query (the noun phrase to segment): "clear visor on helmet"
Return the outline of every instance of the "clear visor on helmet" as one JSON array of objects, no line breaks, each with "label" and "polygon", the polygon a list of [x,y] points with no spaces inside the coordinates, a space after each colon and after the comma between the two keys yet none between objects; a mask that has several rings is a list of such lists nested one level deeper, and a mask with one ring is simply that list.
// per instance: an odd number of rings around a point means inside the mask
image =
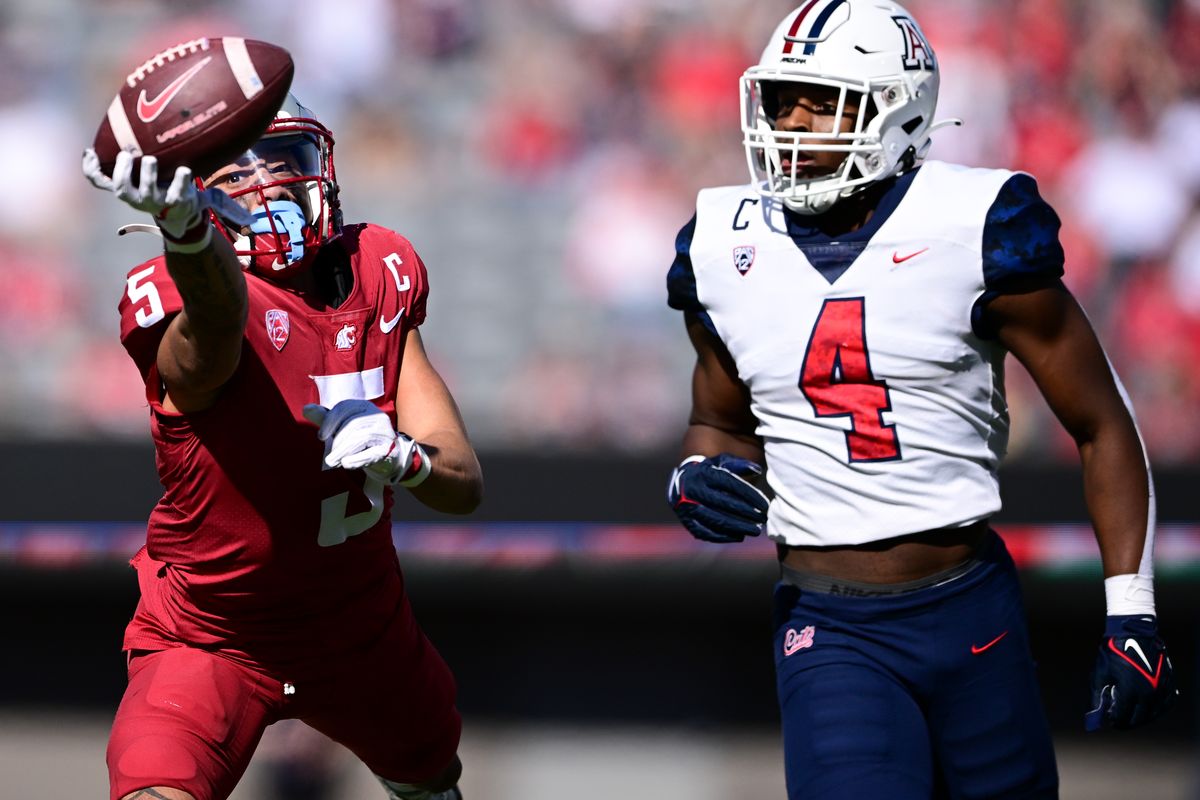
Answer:
[{"label": "clear visor on helmet", "polygon": [[322,150],[316,135],[308,132],[290,131],[269,134],[231,163],[212,173],[204,182],[205,187],[220,189],[251,212],[254,218],[251,224],[238,230],[226,226],[226,232],[243,263],[270,275],[301,265],[305,259],[323,240],[327,220],[326,187]]},{"label": "clear visor on helmet", "polygon": [[322,175],[320,150],[314,137],[307,133],[265,136],[235,161],[216,171],[204,180],[205,188],[218,188],[252,212],[271,202],[286,201],[294,202],[302,208],[307,224],[313,224],[317,210],[312,199],[320,197],[319,187]]}]

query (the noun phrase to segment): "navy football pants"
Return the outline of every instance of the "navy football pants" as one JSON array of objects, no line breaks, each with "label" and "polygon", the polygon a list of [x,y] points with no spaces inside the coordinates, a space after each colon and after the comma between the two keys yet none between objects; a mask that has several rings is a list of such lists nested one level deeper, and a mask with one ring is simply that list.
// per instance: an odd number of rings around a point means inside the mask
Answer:
[{"label": "navy football pants", "polygon": [[975,569],[949,583],[890,596],[865,598],[807,591],[782,581],[776,588],[775,654],[789,800],[836,798],[840,800],[887,800],[1057,798],[1057,772],[1048,726],[1040,699],[1014,564],[999,537],[992,533]]}]

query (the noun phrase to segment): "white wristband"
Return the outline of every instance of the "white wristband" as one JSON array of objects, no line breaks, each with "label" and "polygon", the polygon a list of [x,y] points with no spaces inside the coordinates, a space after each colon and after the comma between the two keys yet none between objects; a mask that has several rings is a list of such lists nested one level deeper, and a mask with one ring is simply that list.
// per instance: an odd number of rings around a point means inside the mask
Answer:
[{"label": "white wristband", "polygon": [[189,243],[185,243],[179,242],[166,235],[163,236],[164,248],[166,251],[185,254],[193,254],[201,251],[208,247],[212,240],[213,230],[211,224],[205,223],[205,231],[203,235],[199,240]]},{"label": "white wristband", "polygon": [[432,468],[431,461],[426,452],[420,445],[414,442],[414,455],[419,455],[421,462],[417,472],[411,477],[404,480],[399,481],[399,485],[409,489],[417,487],[425,481],[431,473]]},{"label": "white wristband", "polygon": [[1107,611],[1108,616],[1155,615],[1154,587],[1152,577],[1138,574],[1122,574],[1104,579]]}]

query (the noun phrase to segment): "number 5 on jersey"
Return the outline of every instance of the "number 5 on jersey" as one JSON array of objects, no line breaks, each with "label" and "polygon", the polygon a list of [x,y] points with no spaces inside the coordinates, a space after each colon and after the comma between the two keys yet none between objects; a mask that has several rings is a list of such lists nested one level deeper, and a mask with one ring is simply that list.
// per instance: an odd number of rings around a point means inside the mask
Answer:
[{"label": "number 5 on jersey", "polygon": [[851,429],[845,432],[849,462],[873,462],[901,459],[901,453],[894,425],[883,423],[882,413],[892,409],[886,381],[875,379],[871,371],[865,336],[865,298],[826,299],[808,342],[798,386],[819,417],[850,417]]}]

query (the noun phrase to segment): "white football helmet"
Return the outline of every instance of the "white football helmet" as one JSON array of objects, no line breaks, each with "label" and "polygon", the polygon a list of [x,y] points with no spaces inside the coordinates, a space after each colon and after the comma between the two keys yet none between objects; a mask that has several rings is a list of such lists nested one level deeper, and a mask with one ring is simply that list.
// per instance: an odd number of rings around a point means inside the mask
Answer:
[{"label": "white football helmet", "polygon": [[302,268],[322,245],[338,236],[343,226],[333,156],[333,135],[314,115],[289,92],[283,105],[261,138],[235,162],[210,175],[204,182],[205,187],[217,187],[252,211],[258,219],[248,229],[236,230],[220,227],[230,238],[243,265],[270,278]]},{"label": "white football helmet", "polygon": [[[798,213],[821,214],[838,201],[881,179],[909,170],[923,159],[930,147],[930,132],[941,125],[960,124],[957,119],[933,124],[939,85],[938,60],[921,30],[906,10],[889,0],[807,0],[780,22],[758,62],[741,77],[742,132],[751,178],[765,197],[777,199]],[[835,119],[840,119],[848,101],[858,104],[858,113],[851,130],[776,132],[773,115],[764,109],[764,94],[769,109],[774,97],[773,82],[792,81],[834,88],[839,96]],[[845,158],[833,173],[806,177],[797,172],[805,154],[819,151],[845,152]]]}]

